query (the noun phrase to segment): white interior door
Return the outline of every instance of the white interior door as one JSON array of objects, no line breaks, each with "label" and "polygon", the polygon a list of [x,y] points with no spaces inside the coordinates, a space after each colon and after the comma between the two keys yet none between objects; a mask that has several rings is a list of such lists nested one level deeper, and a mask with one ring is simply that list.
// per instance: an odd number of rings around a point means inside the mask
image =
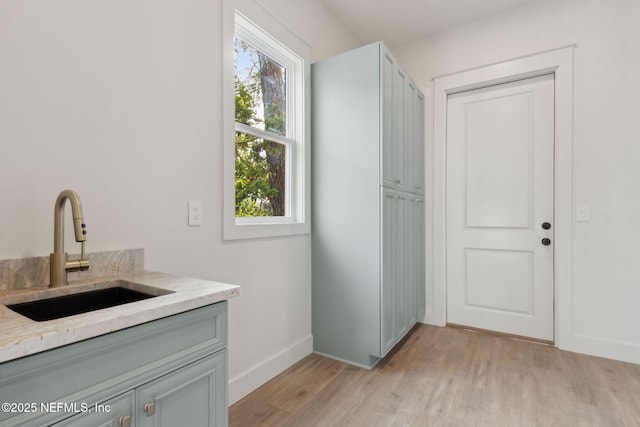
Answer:
[{"label": "white interior door", "polygon": [[554,138],[554,76],[548,75],[455,94],[448,97],[447,122],[447,323],[467,326],[550,341],[554,340],[553,236],[554,192],[553,178]]}]

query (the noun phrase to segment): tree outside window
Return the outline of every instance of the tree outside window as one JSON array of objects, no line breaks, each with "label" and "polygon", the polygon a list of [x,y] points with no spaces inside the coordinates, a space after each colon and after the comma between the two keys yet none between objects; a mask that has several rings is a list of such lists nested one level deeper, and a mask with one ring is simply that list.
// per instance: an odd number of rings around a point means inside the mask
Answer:
[{"label": "tree outside window", "polygon": [[236,35],[235,42],[235,119],[236,123],[235,142],[235,217],[277,217],[288,216],[287,187],[287,168],[290,145],[287,140],[286,68]]}]

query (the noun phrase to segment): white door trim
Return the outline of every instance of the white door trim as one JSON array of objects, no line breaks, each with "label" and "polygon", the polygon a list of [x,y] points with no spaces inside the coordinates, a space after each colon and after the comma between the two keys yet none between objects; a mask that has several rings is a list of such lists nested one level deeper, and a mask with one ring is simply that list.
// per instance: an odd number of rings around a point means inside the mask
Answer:
[{"label": "white door trim", "polygon": [[573,211],[573,192],[572,188],[573,166],[573,50],[571,46],[448,75],[434,79],[434,99],[433,196],[433,262],[433,310],[426,313],[425,319],[427,323],[444,326],[446,322],[446,178],[446,144],[447,98],[449,94],[551,73],[555,74],[555,139],[554,170],[555,208],[553,224],[554,228],[554,255],[555,329],[556,345],[560,347],[571,341],[573,312],[572,289],[573,277],[572,273]]}]

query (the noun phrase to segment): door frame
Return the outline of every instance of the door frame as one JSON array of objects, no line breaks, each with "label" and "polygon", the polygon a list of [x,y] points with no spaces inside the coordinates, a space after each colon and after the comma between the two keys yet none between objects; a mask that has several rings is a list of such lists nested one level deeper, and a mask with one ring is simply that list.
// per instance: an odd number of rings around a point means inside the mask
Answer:
[{"label": "door frame", "polygon": [[434,135],[432,179],[433,187],[433,294],[433,309],[427,311],[425,318],[426,323],[444,326],[446,322],[447,293],[446,260],[447,239],[446,232],[446,145],[447,97],[450,94],[552,73],[555,79],[554,204],[554,333],[556,346],[561,347],[570,342],[572,334],[573,304],[572,244],[573,240],[573,115],[573,53],[575,46],[569,46],[434,78]]}]

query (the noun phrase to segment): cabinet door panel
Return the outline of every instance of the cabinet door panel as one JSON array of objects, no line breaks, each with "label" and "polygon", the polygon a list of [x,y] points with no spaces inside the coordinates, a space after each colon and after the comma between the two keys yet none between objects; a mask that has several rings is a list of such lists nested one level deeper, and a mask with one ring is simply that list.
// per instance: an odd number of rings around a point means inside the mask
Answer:
[{"label": "cabinet door panel", "polygon": [[226,371],[226,349],[213,355],[202,359],[152,382],[138,388],[138,403],[137,414],[140,427],[150,426],[183,426],[204,427],[227,426]]}]

